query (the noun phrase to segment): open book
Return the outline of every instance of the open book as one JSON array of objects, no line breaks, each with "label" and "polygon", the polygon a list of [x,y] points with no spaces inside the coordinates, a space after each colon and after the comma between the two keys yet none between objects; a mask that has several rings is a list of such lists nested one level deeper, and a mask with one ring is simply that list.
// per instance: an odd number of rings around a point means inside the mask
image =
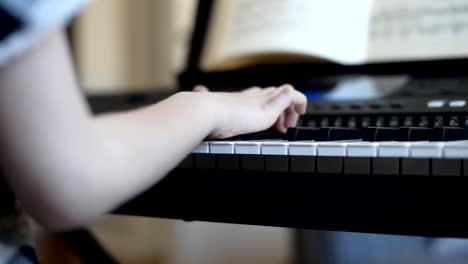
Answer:
[{"label": "open book", "polygon": [[208,71],[229,70],[251,65],[315,61],[330,62],[348,65],[378,62],[459,58],[468,57],[468,2],[464,0],[351,0],[216,0],[210,21],[205,47],[202,54],[201,69]]}]

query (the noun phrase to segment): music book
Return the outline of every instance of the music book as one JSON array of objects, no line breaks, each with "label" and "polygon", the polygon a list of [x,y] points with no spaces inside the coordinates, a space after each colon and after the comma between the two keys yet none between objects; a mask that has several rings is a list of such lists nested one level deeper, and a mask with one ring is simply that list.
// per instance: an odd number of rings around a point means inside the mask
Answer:
[{"label": "music book", "polygon": [[232,70],[252,65],[301,62],[329,62],[347,65],[399,61],[448,59],[468,57],[468,2],[461,0],[446,0],[442,1],[426,0],[325,0],[219,0],[215,2],[207,31],[206,44],[202,53],[200,68],[205,71],[213,71]]}]

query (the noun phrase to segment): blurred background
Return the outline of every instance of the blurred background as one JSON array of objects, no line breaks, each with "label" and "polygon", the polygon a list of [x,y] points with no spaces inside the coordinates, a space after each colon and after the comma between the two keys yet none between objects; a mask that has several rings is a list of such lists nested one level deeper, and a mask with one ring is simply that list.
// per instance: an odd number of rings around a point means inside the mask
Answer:
[{"label": "blurred background", "polygon": [[[158,263],[165,264],[223,264],[246,263],[264,264],[321,263],[444,263],[458,263],[462,263],[467,251],[465,241],[456,239],[436,240],[420,237],[389,236],[370,234],[357,234],[334,232],[303,231],[284,228],[194,222],[111,215],[90,228],[92,234],[102,246],[119,264],[134,264]],[[177,87],[177,75],[184,69],[197,1],[193,0],[96,0],[71,24],[70,39],[79,79],[86,95],[120,95],[143,92],[174,91]],[[46,235],[41,237],[39,256],[47,263],[81,263],[56,238]]]}]

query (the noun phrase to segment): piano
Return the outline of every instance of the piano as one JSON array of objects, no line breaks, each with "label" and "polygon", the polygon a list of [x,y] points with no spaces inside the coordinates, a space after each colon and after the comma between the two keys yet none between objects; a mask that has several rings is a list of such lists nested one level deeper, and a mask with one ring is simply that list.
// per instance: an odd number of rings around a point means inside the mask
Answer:
[{"label": "piano", "polygon": [[[464,58],[345,66],[326,64],[290,64],[287,71],[280,65],[253,67],[235,71],[209,73],[200,71],[198,66],[209,16],[214,1],[199,1],[196,23],[187,68],[179,77],[180,89],[187,90],[200,83],[221,90],[233,90],[252,85],[268,86],[290,83],[307,94],[310,99],[306,115],[300,120],[300,125],[283,135],[267,131],[216,141],[204,141],[161,181],[130,201],[115,210],[115,214],[136,215],[174,219],[286,227],[302,229],[443,237],[468,237],[468,217],[465,211],[468,206],[468,87],[468,60]],[[130,98],[90,99],[95,112],[106,111],[112,108],[126,109],[155,102],[161,98],[150,94]],[[374,96],[342,100],[338,91],[333,98],[326,91],[352,85],[357,90],[370,84]]]}]

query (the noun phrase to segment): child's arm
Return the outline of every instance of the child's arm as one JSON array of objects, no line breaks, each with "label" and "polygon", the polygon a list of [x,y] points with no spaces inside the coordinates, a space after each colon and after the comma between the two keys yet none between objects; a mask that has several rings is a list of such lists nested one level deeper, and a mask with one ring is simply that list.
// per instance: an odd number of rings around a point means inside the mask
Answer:
[{"label": "child's arm", "polygon": [[87,224],[100,215],[109,211],[155,183],[174,167],[205,137],[226,137],[266,129],[278,121],[275,126],[281,130],[294,125],[298,115],[305,112],[306,98],[289,86],[273,89],[253,89],[240,93],[203,93],[187,92],[179,93],[155,105],[133,111],[93,117],[81,95],[74,77],[65,41],[58,30],[37,46],[0,69],[0,150],[8,179],[25,208],[39,222],[52,229],[61,230]]}]

